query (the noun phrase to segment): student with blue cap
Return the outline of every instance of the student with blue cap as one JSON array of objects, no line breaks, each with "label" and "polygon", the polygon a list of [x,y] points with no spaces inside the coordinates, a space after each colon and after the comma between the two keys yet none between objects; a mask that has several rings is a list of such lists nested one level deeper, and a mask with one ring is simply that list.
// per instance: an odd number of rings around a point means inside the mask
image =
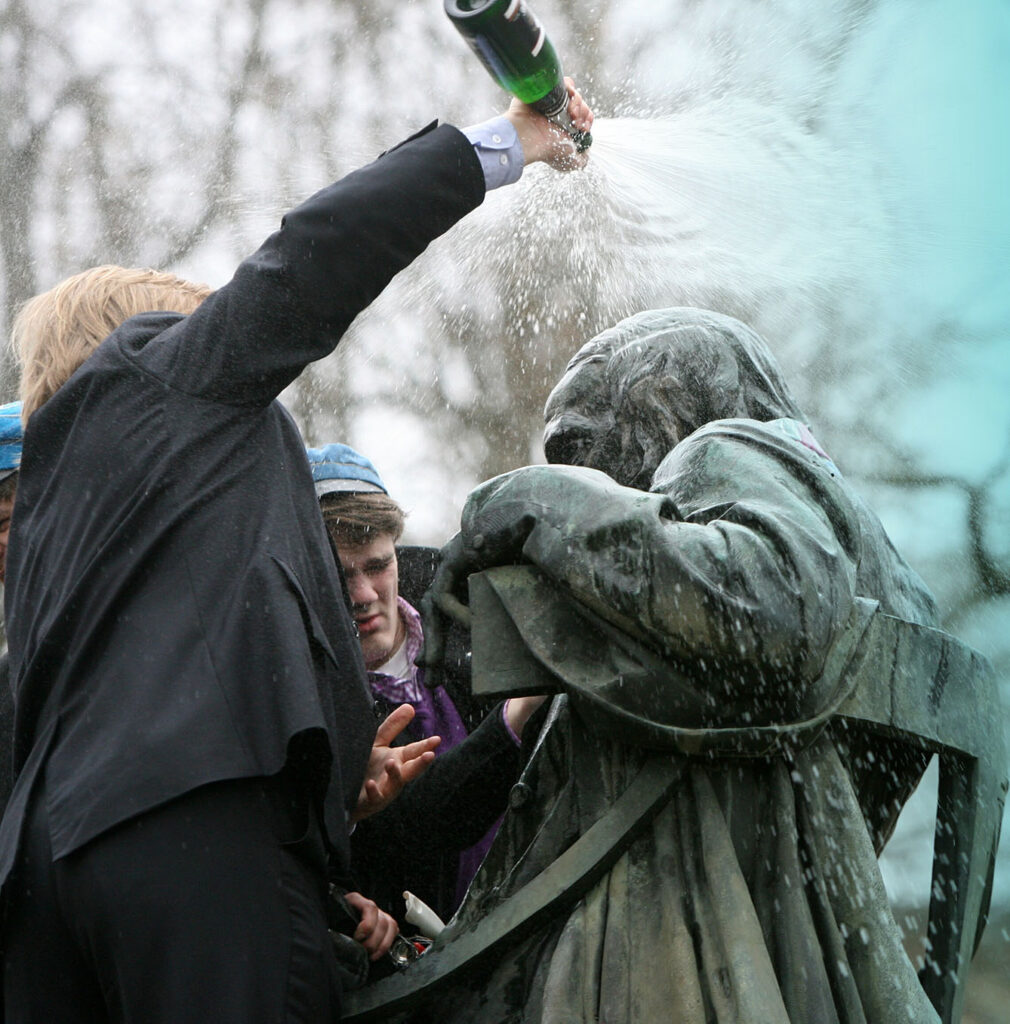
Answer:
[{"label": "student with blue cap", "polygon": [[[21,459],[23,432],[21,420],[21,401],[15,401],[0,406],[0,584],[5,581],[7,545]],[[13,724],[13,701],[10,685],[9,653],[5,650],[0,657],[0,815],[5,807],[13,782],[11,747]]]},{"label": "student with blue cap", "polygon": [[22,404],[19,400],[0,405],[0,483],[19,469],[21,459],[23,432],[21,420]]},{"label": "student with blue cap", "polygon": [[22,402],[14,401],[0,406],[0,584],[5,580],[7,543],[21,459],[23,434],[21,419]]},{"label": "student with blue cap", "polygon": [[468,733],[461,714],[445,687],[429,688],[415,661],[423,645],[421,616],[400,592],[398,544],[404,528],[405,512],[389,494],[372,461],[345,444],[333,443],[306,451],[324,519],[344,573],[370,685],[378,709],[385,714],[406,702],[416,713],[402,736],[416,741],[436,735],[442,737],[433,766],[381,814],[359,823],[351,838],[353,884],[405,925],[405,890],[413,893],[445,920],[453,914],[491,843],[519,771],[519,744],[524,725],[543,697],[522,697],[498,704]]},{"label": "student with blue cap", "polygon": [[0,405],[0,483],[18,471],[21,461],[23,430],[21,419],[22,404],[19,400]]},{"label": "student with blue cap", "polygon": [[388,495],[388,491],[370,460],[344,443],[330,443],[321,448],[307,448],[307,454],[317,496],[321,498],[328,493],[345,492],[382,492]]}]

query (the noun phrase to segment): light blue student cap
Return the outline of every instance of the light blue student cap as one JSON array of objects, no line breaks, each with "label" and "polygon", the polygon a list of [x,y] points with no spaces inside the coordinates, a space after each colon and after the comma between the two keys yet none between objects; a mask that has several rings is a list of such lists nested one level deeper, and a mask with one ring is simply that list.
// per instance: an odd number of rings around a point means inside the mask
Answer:
[{"label": "light blue student cap", "polygon": [[306,448],[317,497],[334,492],[388,492],[370,460],[347,445],[340,443],[331,443],[319,448]]},{"label": "light blue student cap", "polygon": [[16,401],[0,406],[0,482],[19,470],[22,453],[23,430],[21,420],[22,402]]}]

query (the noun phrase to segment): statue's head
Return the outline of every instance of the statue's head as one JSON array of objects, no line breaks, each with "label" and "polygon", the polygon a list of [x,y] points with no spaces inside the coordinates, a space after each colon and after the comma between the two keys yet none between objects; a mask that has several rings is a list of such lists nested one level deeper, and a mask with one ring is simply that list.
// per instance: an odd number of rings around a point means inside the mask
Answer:
[{"label": "statue's head", "polygon": [[671,448],[707,422],[738,417],[767,421],[783,417],[803,418],[766,344],[753,330],[733,318],[705,310],[683,307],[640,312],[593,338],[576,354],[546,402],[544,443],[548,462],[599,468],[621,484],[648,489],[656,468]]}]

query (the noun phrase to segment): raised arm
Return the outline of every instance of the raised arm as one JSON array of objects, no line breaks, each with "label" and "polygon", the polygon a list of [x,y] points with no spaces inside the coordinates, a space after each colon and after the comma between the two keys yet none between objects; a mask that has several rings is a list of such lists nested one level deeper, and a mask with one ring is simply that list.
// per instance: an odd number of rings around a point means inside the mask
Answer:
[{"label": "raised arm", "polygon": [[[471,140],[454,127],[432,125],[362,168],[315,194],[284,217],[280,229],[240,265],[231,281],[209,297],[195,312],[163,333],[136,356],[155,375],[188,394],[233,404],[266,404],[278,395],[308,364],[330,353],[356,316],[374,300],[396,274],[412,262],[433,241],[484,200],[485,172]],[[504,117],[515,127],[524,164],[543,161],[560,170],[572,170],[585,164],[586,154],[576,154],[569,136],[530,108],[515,102]],[[569,114],[578,126],[591,127],[593,114],[570,82]]]},{"label": "raised arm", "polygon": [[280,229],[240,265],[231,281],[144,350],[141,356],[149,370],[182,391],[208,399],[237,404],[268,404],[310,362],[329,354],[353,320],[426,246],[484,199],[483,175],[471,144],[456,128],[442,126],[426,131],[311,197],[284,217]]}]

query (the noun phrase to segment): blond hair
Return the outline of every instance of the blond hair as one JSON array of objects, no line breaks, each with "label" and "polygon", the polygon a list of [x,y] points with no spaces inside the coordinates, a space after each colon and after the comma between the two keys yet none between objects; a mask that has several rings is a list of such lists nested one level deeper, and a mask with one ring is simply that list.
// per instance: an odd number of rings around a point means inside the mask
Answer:
[{"label": "blond hair", "polygon": [[12,330],[11,345],[21,370],[22,422],[26,424],[30,415],[54,394],[109,334],[131,317],[148,311],[170,311],[189,314],[211,293],[209,287],[189,282],[174,275],[147,269],[129,269],[106,264],[73,276],[27,302],[16,317]]}]

